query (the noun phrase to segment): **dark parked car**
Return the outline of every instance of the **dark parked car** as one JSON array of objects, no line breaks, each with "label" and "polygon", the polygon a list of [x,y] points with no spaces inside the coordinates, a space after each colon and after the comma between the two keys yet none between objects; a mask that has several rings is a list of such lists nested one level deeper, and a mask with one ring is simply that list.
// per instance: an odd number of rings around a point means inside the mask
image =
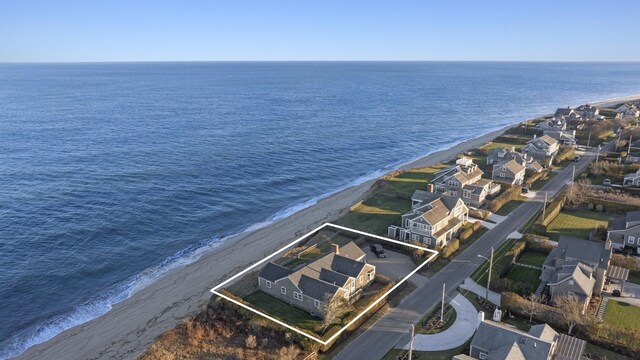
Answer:
[{"label": "dark parked car", "polygon": [[620,290],[616,290],[618,289],[614,290],[613,289],[612,296],[617,297],[621,297],[621,293]]},{"label": "dark parked car", "polygon": [[387,255],[382,245],[378,244],[372,244],[370,245],[372,252],[374,252],[378,258],[386,258],[387,256]]},{"label": "dark parked car", "polygon": [[521,193],[526,194],[530,191],[529,190],[527,187],[522,187],[521,189]]},{"label": "dark parked car", "polygon": [[580,161],[580,156],[575,156],[574,161],[576,162]]}]

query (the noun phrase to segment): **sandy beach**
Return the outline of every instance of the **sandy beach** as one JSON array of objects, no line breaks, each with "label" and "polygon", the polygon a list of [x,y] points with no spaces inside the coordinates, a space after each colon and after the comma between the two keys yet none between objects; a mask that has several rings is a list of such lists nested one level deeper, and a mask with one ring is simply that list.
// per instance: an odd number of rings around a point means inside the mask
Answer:
[{"label": "sandy beach", "polygon": [[[239,271],[302,234],[325,222],[333,221],[349,211],[351,205],[366,197],[374,179],[347,189],[321,200],[316,204],[259,230],[230,239],[219,247],[201,256],[196,262],[175,270],[113,307],[108,313],[98,318],[65,331],[46,342],[32,347],[17,358],[22,359],[92,359],[99,358],[128,359],[137,357],[159,335],[187,317],[196,313],[203,308],[210,297],[209,289],[234,273]],[[448,161],[461,152],[480,146],[496,137],[515,124],[463,142],[446,150],[436,152],[401,167],[407,168],[428,166]],[[593,104],[615,103],[639,97],[613,99]]]}]

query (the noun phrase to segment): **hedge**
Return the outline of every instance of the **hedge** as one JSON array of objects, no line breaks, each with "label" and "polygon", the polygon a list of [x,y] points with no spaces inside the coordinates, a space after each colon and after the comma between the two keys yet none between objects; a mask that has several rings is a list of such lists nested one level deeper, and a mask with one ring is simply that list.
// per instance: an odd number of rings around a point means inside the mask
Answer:
[{"label": "hedge", "polygon": [[525,251],[543,253],[548,255],[555,246],[550,242],[548,237],[530,234],[526,234],[523,238],[525,241]]},{"label": "hedge", "polygon": [[471,226],[461,232],[458,238],[460,242],[466,242],[481,226],[480,222],[473,222]]},{"label": "hedge", "polygon": [[566,160],[573,159],[575,156],[575,150],[573,146],[566,146],[562,145],[560,149],[556,158],[557,163],[560,163]]},{"label": "hedge", "polygon": [[487,210],[477,209],[470,208],[469,210],[469,214],[471,217],[478,218],[484,220],[485,220],[488,218],[490,214]]},{"label": "hedge", "polygon": [[547,207],[546,206],[545,218],[541,219],[540,223],[545,226],[549,225],[555,218],[560,212],[565,203],[566,199],[566,192],[564,191],[561,193],[557,194],[555,198],[551,201]]},{"label": "hedge", "polygon": [[538,181],[543,180],[548,178],[550,173],[550,172],[546,170],[544,171],[538,172],[534,172],[529,175],[525,181],[525,185],[526,187],[530,187]]},{"label": "hedge", "polygon": [[501,209],[505,205],[511,201],[517,199],[521,193],[521,187],[515,186],[511,186],[505,191],[500,195],[494,199],[490,201],[490,206],[489,204],[488,210],[494,213]]},{"label": "hedge", "polygon": [[442,248],[441,254],[444,259],[446,259],[459,249],[459,245],[460,241],[456,238],[455,238],[446,246]]}]

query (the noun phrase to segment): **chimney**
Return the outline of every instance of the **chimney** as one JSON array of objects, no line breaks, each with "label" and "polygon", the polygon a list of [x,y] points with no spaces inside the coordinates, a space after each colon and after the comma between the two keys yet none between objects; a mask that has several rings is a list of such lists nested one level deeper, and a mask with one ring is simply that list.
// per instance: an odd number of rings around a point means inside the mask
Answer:
[{"label": "chimney", "polygon": [[538,138],[537,137],[537,134],[534,134],[533,140],[534,139]]},{"label": "chimney", "polygon": [[337,244],[333,244],[335,254],[338,255],[340,254],[339,249],[339,245]]},{"label": "chimney", "polygon": [[515,152],[515,146],[512,146],[511,149],[512,152]]},{"label": "chimney", "polygon": [[427,191],[431,193],[434,193],[434,187],[433,183],[429,183],[427,186]]},{"label": "chimney", "polygon": [[611,240],[609,239],[608,238],[605,242],[605,250],[607,250],[611,249]]}]

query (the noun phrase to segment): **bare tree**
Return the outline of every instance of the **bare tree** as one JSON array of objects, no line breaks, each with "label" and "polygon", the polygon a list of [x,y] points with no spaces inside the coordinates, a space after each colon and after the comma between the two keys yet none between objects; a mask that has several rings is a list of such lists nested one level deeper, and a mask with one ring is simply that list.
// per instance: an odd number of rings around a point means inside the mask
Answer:
[{"label": "bare tree", "polygon": [[538,305],[540,298],[540,296],[536,294],[531,294],[530,296],[526,297],[527,302],[526,304],[525,311],[529,316],[529,323],[532,323],[532,320],[533,316],[537,314],[539,310]]},{"label": "bare tree", "polygon": [[554,301],[555,306],[560,310],[559,314],[564,321],[568,327],[568,334],[571,335],[573,329],[576,325],[580,325],[584,324],[587,320],[583,313],[584,307],[581,301],[577,297],[573,296],[558,296]]},{"label": "bare tree", "polygon": [[567,202],[576,205],[583,203],[592,191],[591,184],[590,180],[586,179],[581,179],[576,181],[568,187],[567,196]]},{"label": "bare tree", "polygon": [[349,304],[348,299],[342,297],[340,293],[336,294],[335,299],[332,294],[328,293],[324,296],[321,308],[324,315],[322,323],[322,333],[324,333],[330,325],[334,324],[341,320],[344,314],[351,311],[353,307]]}]

